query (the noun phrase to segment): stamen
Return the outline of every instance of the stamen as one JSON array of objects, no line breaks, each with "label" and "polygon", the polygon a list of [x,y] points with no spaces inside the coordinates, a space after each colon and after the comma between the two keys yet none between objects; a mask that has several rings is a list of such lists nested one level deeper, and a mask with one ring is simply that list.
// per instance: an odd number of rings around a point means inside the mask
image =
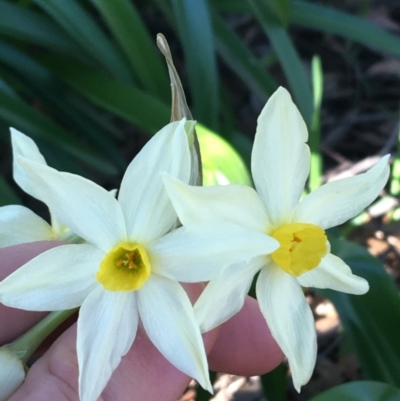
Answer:
[{"label": "stamen", "polygon": [[144,247],[138,244],[123,242],[115,247],[104,257],[96,276],[98,281],[102,284],[104,288],[110,291],[130,291],[139,289],[145,283],[149,277],[151,272],[151,265],[146,251]]}]

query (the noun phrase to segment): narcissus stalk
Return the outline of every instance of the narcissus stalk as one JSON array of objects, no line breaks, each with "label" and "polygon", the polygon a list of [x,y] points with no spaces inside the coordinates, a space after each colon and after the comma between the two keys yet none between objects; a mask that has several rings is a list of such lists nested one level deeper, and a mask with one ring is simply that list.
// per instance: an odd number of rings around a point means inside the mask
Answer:
[{"label": "narcissus stalk", "polygon": [[0,347],[0,401],[6,401],[18,388],[24,381],[27,369],[26,364],[38,347],[47,337],[51,333],[62,323],[77,310],[65,310],[67,311],[53,312],[51,313],[10,344],[7,344]]}]

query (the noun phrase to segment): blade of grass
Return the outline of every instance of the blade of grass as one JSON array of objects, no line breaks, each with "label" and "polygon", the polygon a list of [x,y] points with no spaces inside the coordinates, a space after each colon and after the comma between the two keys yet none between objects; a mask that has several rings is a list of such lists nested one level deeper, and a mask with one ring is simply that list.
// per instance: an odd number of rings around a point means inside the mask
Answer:
[{"label": "blade of grass", "polygon": [[268,373],[263,375],[260,377],[262,386],[263,393],[265,397],[268,401],[287,401],[287,380],[286,382],[287,368],[286,363],[283,362],[279,365],[273,370]]},{"label": "blade of grass", "polygon": [[48,66],[62,79],[74,88],[78,92],[98,106],[111,112],[129,121],[146,132],[151,135],[156,132],[169,121],[170,108],[164,103],[136,87],[108,77],[91,68],[79,63],[75,61],[48,55],[43,61]]},{"label": "blade of grass", "polygon": [[312,60],[312,71],[313,91],[314,107],[311,125],[309,143],[311,154],[311,164],[309,180],[309,190],[312,191],[318,188],[322,183],[322,160],[320,139],[321,133],[320,134],[321,126],[320,121],[321,107],[323,92],[323,72],[320,58],[318,56],[314,56]]},{"label": "blade of grass", "polygon": [[216,47],[219,54],[224,60],[230,68],[232,68],[248,87],[265,102],[273,92],[277,89],[278,85],[270,75],[260,60],[256,58],[245,44],[241,40],[233,30],[227,26],[225,22],[218,14],[215,10],[211,10],[213,27],[215,35]]},{"label": "blade of grass", "polygon": [[143,87],[153,95],[166,102],[169,102],[169,94],[168,75],[155,46],[155,39],[151,38],[135,7],[133,2],[126,0],[114,0],[111,2],[108,0],[90,0],[101,14],[118,43]]},{"label": "blade of grass", "polygon": [[400,399],[400,389],[389,385],[388,384],[375,381],[354,381],[356,382],[345,383],[334,387],[321,393],[309,400],[310,401],[333,401],[337,400],[348,401],[396,401]]},{"label": "blade of grass", "polygon": [[370,284],[369,292],[361,296],[351,295],[330,290],[316,290],[333,302],[339,313],[342,322],[355,350],[362,367],[364,377],[369,380],[378,380],[400,387],[400,344],[399,340],[400,326],[400,301],[398,291],[393,281],[384,269],[380,261],[375,258],[364,248],[351,242],[329,238],[332,248],[332,253],[343,259],[350,267],[355,275],[365,278]]},{"label": "blade of grass", "polygon": [[106,71],[114,77],[126,82],[132,82],[132,76],[123,56],[116,47],[107,37],[97,25],[92,18],[76,0],[67,0],[69,2],[48,0],[34,0],[34,2],[49,14],[69,35],[73,39],[82,46],[83,49],[100,63]]},{"label": "blade of grass", "polygon": [[291,5],[290,7],[290,5],[289,0],[265,0],[265,5],[269,8],[271,13],[279,20],[282,25],[286,27],[288,25]]},{"label": "blade of grass", "polygon": [[88,146],[75,139],[54,122],[20,100],[0,90],[0,118],[9,125],[29,135],[40,138],[56,145],[66,152],[76,157],[85,163],[100,171],[109,174],[116,174],[116,169],[108,161],[97,154]]},{"label": "blade of grass", "polygon": [[0,62],[8,67],[16,77],[20,83],[25,84],[22,89],[32,97],[41,100],[57,119],[61,120],[65,126],[72,126],[74,130],[78,134],[89,139],[93,148],[101,150],[105,154],[112,158],[113,162],[122,169],[126,167],[118,149],[107,137],[99,124],[93,123],[93,120],[89,123],[79,108],[75,106],[71,99],[64,83],[58,79],[47,69],[25,53],[20,51],[12,46],[0,41]]},{"label": "blade of grass", "polygon": [[12,97],[16,98],[14,99],[19,99],[19,97],[15,91],[1,76],[2,75],[0,71],[0,90]]},{"label": "blade of grass", "polygon": [[12,204],[21,204],[21,201],[13,189],[12,189],[4,178],[4,177],[0,176],[0,206],[2,206]]},{"label": "blade of grass", "polygon": [[[295,24],[305,26],[309,28],[329,33],[333,33],[361,43],[368,47],[372,47],[385,52],[398,56],[400,56],[400,39],[397,35],[392,34],[370,22],[353,15],[332,9],[330,7],[312,2],[299,0],[291,0],[290,5],[290,24]],[[250,11],[248,3],[242,0],[210,0],[215,9],[226,12],[245,13]]]},{"label": "blade of grass", "polygon": [[390,185],[390,194],[394,196],[398,196],[400,193],[400,121],[398,124],[397,149],[396,154],[393,164],[391,172]]},{"label": "blade of grass", "polygon": [[82,48],[75,43],[69,36],[59,29],[59,26],[47,17],[24,7],[14,4],[4,0],[0,0],[0,34],[13,38],[15,38],[50,49],[54,51],[72,56],[83,61],[88,59]]},{"label": "blade of grass", "polygon": [[251,11],[249,6],[247,2],[242,0],[210,0],[210,4],[211,4],[217,9],[224,12],[235,13],[244,13],[249,12]]},{"label": "blade of grass", "polygon": [[291,23],[309,27],[310,28],[340,35],[347,38],[361,43],[368,47],[372,47],[382,51],[390,53],[400,57],[400,38],[388,32],[365,20],[333,9],[322,5],[296,0],[292,0],[291,15]]},{"label": "blade of grass", "polygon": [[283,69],[296,103],[304,118],[308,126],[310,126],[313,109],[312,95],[308,78],[299,56],[289,36],[284,27],[280,24],[278,20],[272,16],[263,0],[248,0],[254,15],[258,20],[266,33],[276,53]]},{"label": "blade of grass", "polygon": [[218,129],[219,98],[218,89],[218,83],[214,42],[211,21],[207,2],[204,0],[194,0],[188,1],[172,0],[172,4],[177,28],[184,51],[193,104],[192,111],[196,119],[213,129]]}]

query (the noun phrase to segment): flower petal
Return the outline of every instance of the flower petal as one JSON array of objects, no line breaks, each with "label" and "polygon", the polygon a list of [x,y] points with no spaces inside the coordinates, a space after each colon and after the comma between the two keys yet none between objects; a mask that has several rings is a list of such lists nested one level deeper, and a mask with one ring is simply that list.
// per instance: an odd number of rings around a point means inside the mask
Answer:
[{"label": "flower petal", "polygon": [[170,230],[176,220],[176,214],[166,193],[159,173],[163,171],[188,182],[190,177],[190,168],[191,164],[189,147],[186,132],[184,128],[185,120],[168,124],[151,139],[129,165],[123,178],[118,198],[124,213],[127,223],[128,237],[144,243],[158,238]]},{"label": "flower petal", "polygon": [[181,286],[175,281],[154,274],[138,292],[138,299],[139,313],[148,337],[165,358],[173,365],[184,373],[196,379],[203,387],[212,393],[212,387],[208,375],[208,365],[203,343],[199,329],[194,317],[193,310],[187,295]]},{"label": "flower petal", "polygon": [[299,111],[292,101],[290,95],[284,88],[280,87],[270,98],[259,116],[256,134],[253,147],[251,168],[254,182],[257,190],[264,202],[274,225],[283,223],[287,221],[293,208],[299,200],[309,173],[310,163],[310,152],[308,147],[305,143],[308,138],[307,128]]},{"label": "flower petal", "polygon": [[97,287],[87,298],[80,309],[78,324],[77,347],[79,370],[79,392],[81,401],[96,401],[107,384],[113,372],[119,364],[122,358],[129,350],[135,338],[138,325],[138,313],[135,292],[112,292],[106,291],[101,287]]},{"label": "flower petal", "polygon": [[25,170],[19,163],[18,156],[22,156],[25,158],[43,165],[47,165],[46,161],[33,140],[17,130],[10,127],[13,156],[13,178],[17,183],[25,192],[38,199],[40,199],[39,195],[35,189],[35,187],[26,176]]},{"label": "flower petal", "polygon": [[46,221],[24,206],[14,205],[9,205],[0,208],[0,247],[4,247],[14,245],[30,242],[44,240],[50,240],[54,239],[52,228]]},{"label": "flower petal", "polygon": [[42,200],[60,220],[78,235],[106,252],[120,242],[126,240],[126,231],[124,219],[121,208],[114,196],[98,185],[91,181],[77,175],[60,172],[52,168],[35,163],[19,156],[20,165],[25,169],[26,179],[29,179],[39,195],[38,199]]},{"label": "flower petal", "polygon": [[299,393],[300,387],[308,382],[313,371],[316,359],[317,349],[315,326],[314,320],[309,306],[306,301],[300,286],[297,281],[296,278],[286,273],[276,265],[271,263],[261,270],[256,286],[256,292],[260,307],[274,338],[288,359],[294,386]]},{"label": "flower petal", "polygon": [[166,174],[163,174],[164,183],[169,196],[181,222],[185,225],[210,220],[223,220],[235,223],[254,231],[266,232],[270,224],[266,209],[260,197],[253,188],[240,185],[212,186],[206,187],[190,186]]},{"label": "flower petal", "polygon": [[15,392],[25,379],[25,374],[24,367],[22,361],[11,351],[4,347],[0,349],[0,401],[4,401],[8,400],[11,395]]},{"label": "flower petal", "polygon": [[373,201],[379,194],[385,185],[389,175],[389,168],[388,164],[389,154],[381,159],[376,165],[365,173],[359,175],[330,182],[322,186],[305,197],[296,207],[293,220],[315,224],[325,229],[342,224],[359,213]]},{"label": "flower petal", "polygon": [[150,251],[152,267],[156,273],[182,282],[192,282],[207,281],[219,274],[224,267],[239,262],[246,262],[255,257],[273,252],[279,245],[277,241],[265,234],[249,230],[233,223],[222,221],[206,221],[199,223],[193,224],[179,228],[161,238],[151,245]]},{"label": "flower petal", "polygon": [[256,258],[247,264],[239,263],[228,267],[219,275],[208,283],[206,287],[195,304],[194,309],[195,317],[199,325],[202,332],[207,332],[218,326],[226,321],[241,310],[250,287],[254,276],[266,260],[262,257]]},{"label": "flower petal", "polygon": [[95,278],[95,273],[104,254],[92,245],[79,244],[81,245],[65,245],[50,249],[34,258],[3,280],[0,284],[0,302],[7,306],[34,311],[44,311],[70,309],[80,306],[88,294],[98,284]]},{"label": "flower petal", "polygon": [[367,281],[359,276],[353,275],[349,266],[340,258],[332,254],[327,254],[321,261],[320,265],[316,268],[296,278],[302,286],[307,287],[321,288],[322,289],[327,288],[347,293],[359,295],[364,294],[369,290],[369,285]]}]

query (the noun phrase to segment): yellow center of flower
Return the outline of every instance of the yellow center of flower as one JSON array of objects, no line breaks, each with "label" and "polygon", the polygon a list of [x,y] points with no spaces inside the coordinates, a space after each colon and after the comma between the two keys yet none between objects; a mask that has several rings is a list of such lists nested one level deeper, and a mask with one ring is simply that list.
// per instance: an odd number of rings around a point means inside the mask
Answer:
[{"label": "yellow center of flower", "polygon": [[285,271],[291,275],[298,276],[306,272],[311,270],[319,265],[321,260],[327,252],[327,238],[324,230],[320,227],[312,224],[302,223],[295,223],[282,226],[269,234],[280,243],[280,247],[270,255],[274,262],[278,265]]},{"label": "yellow center of flower", "polygon": [[116,246],[103,258],[96,276],[97,280],[101,283],[106,290],[113,291],[130,291],[137,290],[146,282],[150,275],[151,271],[151,267],[147,252],[143,246],[127,242],[122,242]]}]

